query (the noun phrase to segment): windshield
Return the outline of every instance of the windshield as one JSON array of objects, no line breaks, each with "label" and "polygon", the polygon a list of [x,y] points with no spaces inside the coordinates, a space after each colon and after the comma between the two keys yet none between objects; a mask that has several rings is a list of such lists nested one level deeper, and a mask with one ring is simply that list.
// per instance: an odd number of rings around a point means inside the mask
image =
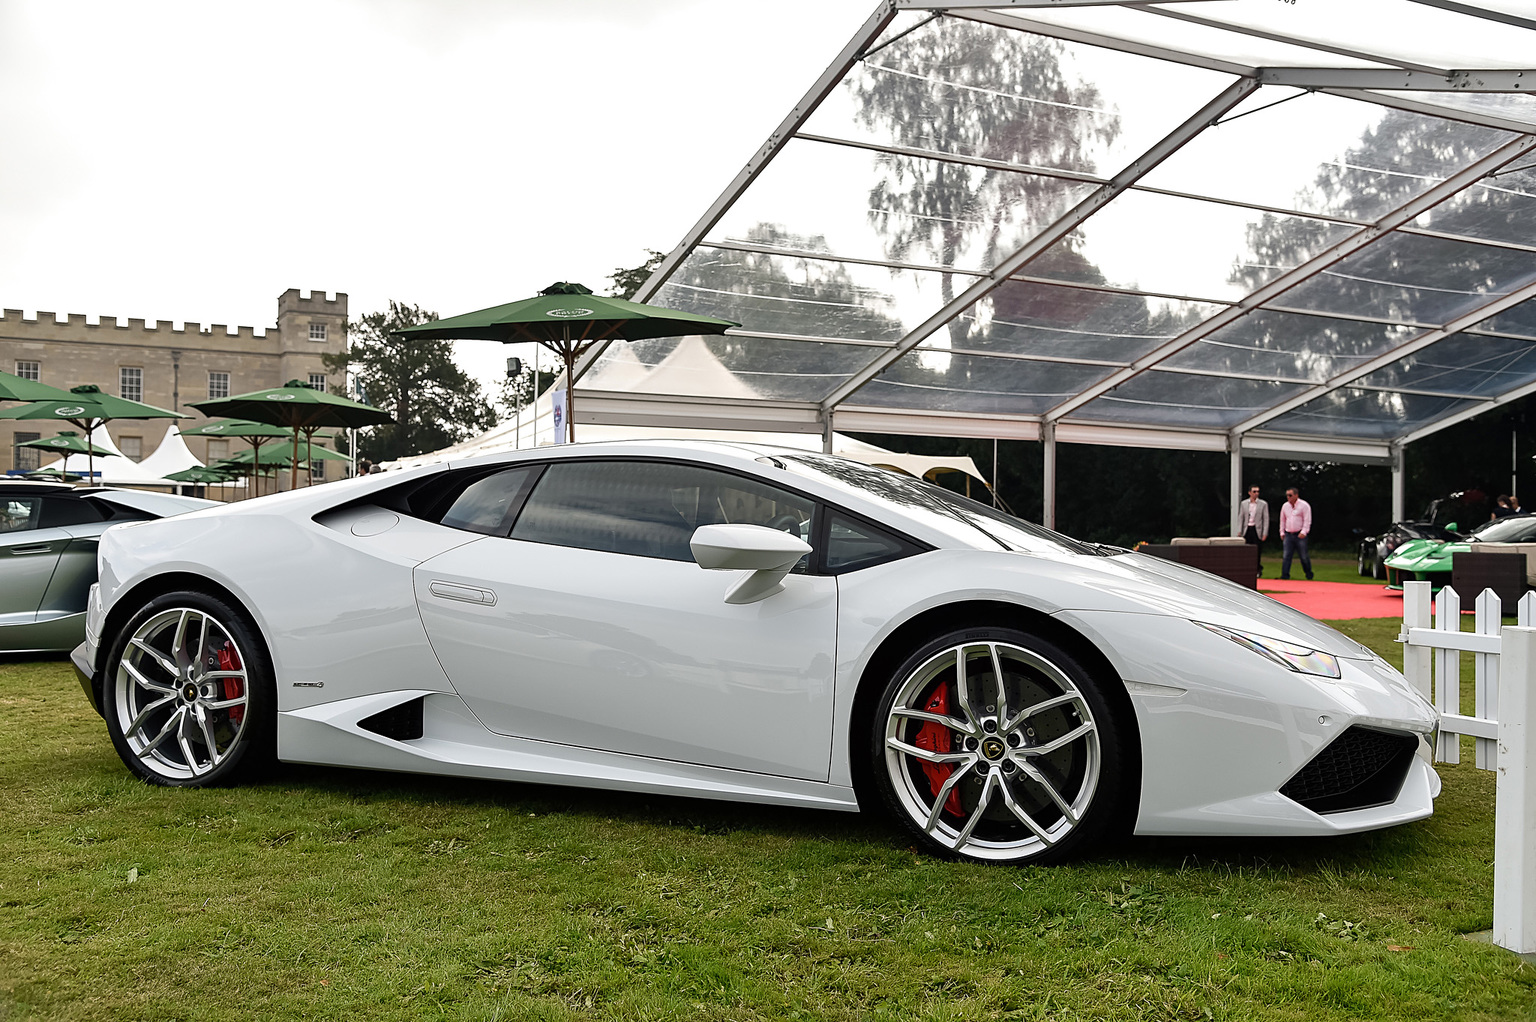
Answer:
[{"label": "windshield", "polygon": [[1478,529],[1472,539],[1477,542],[1528,542],[1536,538],[1536,515],[1529,516],[1507,517],[1493,521]]},{"label": "windshield", "polygon": [[[968,542],[975,542],[977,532],[1004,549],[1027,552],[1102,555],[1109,551],[1079,541],[1018,518],[925,481],[887,470],[843,459],[796,451],[784,453],[781,457],[812,469],[844,488],[857,491],[860,495],[895,505],[905,514],[924,519],[930,524]],[[957,531],[956,523],[965,528]]]}]

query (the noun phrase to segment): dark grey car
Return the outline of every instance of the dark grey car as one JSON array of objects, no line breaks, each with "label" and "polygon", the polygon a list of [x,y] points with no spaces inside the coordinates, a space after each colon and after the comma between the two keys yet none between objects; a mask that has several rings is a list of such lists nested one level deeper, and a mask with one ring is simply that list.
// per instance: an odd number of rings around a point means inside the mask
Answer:
[{"label": "dark grey car", "polygon": [[0,482],[0,651],[54,651],[71,649],[83,639],[85,608],[89,588],[97,578],[96,555],[98,540],[104,530],[117,523],[159,518],[216,505],[212,501],[161,493],[19,480]]}]

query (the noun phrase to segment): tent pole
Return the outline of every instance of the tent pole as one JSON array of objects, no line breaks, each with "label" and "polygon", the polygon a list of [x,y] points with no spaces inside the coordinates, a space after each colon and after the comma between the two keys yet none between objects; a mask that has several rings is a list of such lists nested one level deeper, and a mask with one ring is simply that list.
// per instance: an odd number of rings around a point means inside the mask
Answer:
[{"label": "tent pole", "polygon": [[1241,508],[1243,496],[1241,437],[1235,436],[1229,439],[1230,463],[1229,496],[1230,519],[1229,523],[1230,527],[1229,534],[1235,536],[1244,534],[1241,525]]},{"label": "tent pole", "polygon": [[1396,522],[1406,520],[1405,507],[1404,465],[1405,457],[1405,448],[1400,445],[1393,445],[1392,450],[1391,473],[1391,485],[1392,521]]},{"label": "tent pole", "polygon": [[1044,444],[1043,473],[1043,505],[1042,524],[1049,529],[1054,529],[1056,525],[1056,452],[1055,422],[1042,423],[1041,438]]}]

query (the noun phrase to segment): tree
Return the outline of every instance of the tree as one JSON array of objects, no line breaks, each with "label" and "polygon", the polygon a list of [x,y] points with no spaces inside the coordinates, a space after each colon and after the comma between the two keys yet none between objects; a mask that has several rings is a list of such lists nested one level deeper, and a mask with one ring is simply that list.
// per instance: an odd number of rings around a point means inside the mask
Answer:
[{"label": "tree", "polygon": [[395,423],[375,428],[358,439],[359,454],[379,462],[446,447],[494,426],[498,417],[476,383],[453,362],[451,342],[400,338],[392,332],[440,317],[415,305],[404,305],[391,300],[387,310],[367,314],[349,324],[350,351],[323,357],[328,370],[336,372],[351,370],[370,402],[393,415]]},{"label": "tree", "polygon": [[660,265],[666,254],[656,250],[646,249],[648,259],[639,266],[631,268],[616,268],[609,278],[613,286],[610,292],[611,296],[626,300],[632,299],[646,281]]},{"label": "tree", "polygon": [[[897,39],[866,61],[864,73],[848,80],[859,119],[879,135],[918,147],[1026,167],[1034,166],[1094,173],[1092,149],[1118,136],[1119,116],[1104,109],[1096,86],[1068,79],[1062,68],[1063,45],[1059,41],[954,18],[942,17]],[[1038,175],[990,169],[908,155],[879,154],[879,178],[870,193],[870,223],[884,236],[887,256],[902,262],[925,256],[948,268],[967,262],[989,268],[1072,205],[1085,190],[1081,185]],[[965,342],[971,323],[958,317],[948,325],[955,346]],[[953,273],[940,278],[941,298],[946,305],[954,296]]]}]

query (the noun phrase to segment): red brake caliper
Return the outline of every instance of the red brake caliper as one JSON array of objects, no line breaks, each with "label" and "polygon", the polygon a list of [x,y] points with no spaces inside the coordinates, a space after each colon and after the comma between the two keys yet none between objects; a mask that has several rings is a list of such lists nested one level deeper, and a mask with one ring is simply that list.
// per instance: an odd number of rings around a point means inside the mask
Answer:
[{"label": "red brake caliper", "polygon": [[[949,729],[936,723],[928,722],[922,725],[913,741],[916,746],[930,752],[947,753],[951,751],[951,737]],[[921,768],[928,779],[933,793],[936,797],[955,769],[952,764],[920,762]],[[928,712],[947,716],[949,712],[951,684],[942,681],[933,691],[923,709]],[[945,802],[945,811],[957,816],[964,814],[957,790],[951,790]]]},{"label": "red brake caliper", "polygon": [[[236,671],[241,669],[240,661],[232,642],[227,641],[224,647],[218,650],[218,663],[220,671]],[[235,677],[222,678],[224,699],[238,698],[243,694],[242,681]],[[243,719],[244,707],[240,706],[229,707],[229,718],[232,725],[238,727]]]}]

